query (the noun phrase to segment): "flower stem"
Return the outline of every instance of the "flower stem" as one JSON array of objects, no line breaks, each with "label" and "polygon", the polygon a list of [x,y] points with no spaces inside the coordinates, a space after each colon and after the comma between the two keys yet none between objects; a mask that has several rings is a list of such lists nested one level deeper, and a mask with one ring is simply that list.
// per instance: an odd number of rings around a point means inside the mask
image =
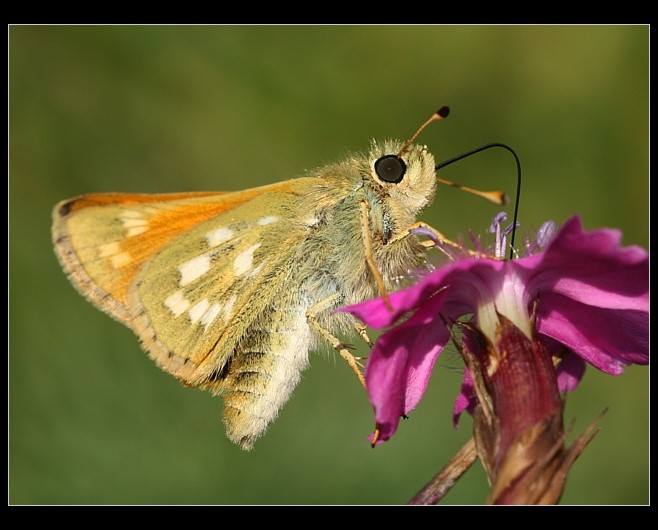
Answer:
[{"label": "flower stem", "polygon": [[474,439],[470,438],[466,443],[450,460],[438,474],[415,495],[412,499],[408,501],[407,505],[430,505],[437,504],[447,493],[468,468],[473,464],[477,457],[477,452]]}]

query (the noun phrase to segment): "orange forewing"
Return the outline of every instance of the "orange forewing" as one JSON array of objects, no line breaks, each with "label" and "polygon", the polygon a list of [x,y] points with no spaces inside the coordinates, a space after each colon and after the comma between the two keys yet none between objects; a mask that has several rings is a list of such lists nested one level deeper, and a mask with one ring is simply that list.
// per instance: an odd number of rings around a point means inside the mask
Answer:
[{"label": "orange forewing", "polygon": [[[119,242],[121,251],[130,256],[131,260],[115,270],[108,284],[104,285],[104,290],[123,305],[127,306],[126,293],[128,288],[145,262],[169,242],[198,224],[220,215],[265,193],[286,192],[295,192],[292,181],[285,182],[236,192],[201,192],[158,194],[132,194],[110,193],[89,194],[72,199],[61,204],[57,211],[60,219],[75,215],[88,208],[114,206],[145,205],[151,203],[170,203],[167,209],[157,210],[148,217],[147,231],[128,237]],[[74,269],[81,265],[83,269],[85,264],[73,264]],[[98,241],[99,246],[106,242]],[[65,234],[70,237],[66,229]]]},{"label": "orange forewing", "polygon": [[153,203],[212,196],[219,196],[229,194],[232,192],[188,192],[186,193],[152,194],[136,193],[132,194],[124,193],[94,193],[81,196],[65,202],[59,207],[59,214],[63,216],[90,207],[98,206],[129,205]]}]

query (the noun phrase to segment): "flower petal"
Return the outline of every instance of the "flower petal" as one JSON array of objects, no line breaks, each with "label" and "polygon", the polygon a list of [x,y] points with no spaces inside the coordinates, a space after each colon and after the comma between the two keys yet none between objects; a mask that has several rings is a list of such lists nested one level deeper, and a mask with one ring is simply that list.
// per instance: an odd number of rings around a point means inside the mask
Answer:
[{"label": "flower petal", "polygon": [[473,310],[479,299],[478,290],[494,282],[497,275],[507,264],[503,261],[473,258],[466,258],[458,261],[449,263],[437,269],[423,278],[415,285],[389,295],[390,308],[386,306],[383,297],[338,309],[336,312],[349,312],[356,316],[367,325],[375,329],[382,329],[395,323],[410,311],[416,309],[443,289],[451,289],[451,299],[462,304],[462,314]]},{"label": "flower petal", "polygon": [[622,373],[624,365],[633,363],[648,364],[649,356],[648,331],[648,312],[605,309],[589,306],[561,295],[549,292],[541,296],[538,306],[538,318],[537,327],[539,332],[560,342],[591,364],[605,372],[616,375]]},{"label": "flower petal", "polygon": [[379,298],[337,309],[336,312],[349,312],[374,329],[381,329],[393,324],[404,316],[407,312],[420,306],[424,300],[432,296],[438,289],[436,282],[431,280],[429,275],[413,286],[389,295],[390,309],[386,304],[383,298]]},{"label": "flower petal", "polygon": [[456,398],[453,410],[453,424],[455,428],[458,426],[459,420],[461,415],[465,410],[472,414],[477,402],[474,392],[474,388],[472,376],[467,366],[465,369],[460,392]]},{"label": "flower petal", "polygon": [[583,376],[586,369],[586,364],[584,360],[578,356],[572,353],[568,353],[561,361],[556,370],[558,388],[561,393],[567,393],[575,390]]},{"label": "flower petal", "polygon": [[527,272],[534,270],[527,278],[530,297],[553,291],[583,302],[590,306],[619,309],[648,310],[648,292],[649,260],[647,251],[637,246],[620,247],[621,232],[610,229],[601,229],[585,232],[578,217],[574,216],[561,228],[544,253],[513,262],[514,266]]},{"label": "flower petal", "polygon": [[449,333],[439,315],[439,311],[447,294],[446,290],[426,302],[409,320],[380,336],[369,357],[365,372],[366,385],[370,401],[375,410],[375,420],[379,430],[379,443],[388,439],[394,434],[401,417],[415,408],[424,393],[435,362],[443,348],[450,338]]}]

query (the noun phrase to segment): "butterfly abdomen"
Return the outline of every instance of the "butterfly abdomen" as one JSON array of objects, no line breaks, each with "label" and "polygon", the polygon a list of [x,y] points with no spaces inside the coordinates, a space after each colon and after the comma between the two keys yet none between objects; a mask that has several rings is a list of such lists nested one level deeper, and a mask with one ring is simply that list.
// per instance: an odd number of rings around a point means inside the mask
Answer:
[{"label": "butterfly abdomen", "polygon": [[251,449],[255,440],[259,438],[274,419],[283,405],[287,402],[293,390],[299,381],[301,372],[307,367],[309,347],[315,342],[307,322],[306,309],[300,305],[286,311],[286,318],[272,319],[276,322],[267,329],[259,329],[255,326],[241,339],[228,367],[222,387],[226,389],[224,399],[224,417],[228,437],[244,449]]}]

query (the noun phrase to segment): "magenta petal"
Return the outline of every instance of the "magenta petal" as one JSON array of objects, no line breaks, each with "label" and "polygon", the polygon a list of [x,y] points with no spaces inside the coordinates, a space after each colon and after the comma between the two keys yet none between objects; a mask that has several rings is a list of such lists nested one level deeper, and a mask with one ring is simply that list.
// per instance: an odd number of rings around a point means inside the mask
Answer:
[{"label": "magenta petal", "polygon": [[584,360],[574,354],[570,353],[562,359],[556,370],[558,388],[561,393],[567,393],[575,390],[583,376],[587,366]]},{"label": "magenta petal", "polygon": [[561,359],[556,368],[557,383],[559,392],[564,394],[575,390],[583,377],[586,367],[585,361],[580,357],[572,352],[562,344],[555,340],[545,335],[540,335],[540,339],[548,354],[552,357],[560,357]]},{"label": "magenta petal", "polygon": [[337,309],[336,312],[348,312],[352,314],[367,325],[375,329],[381,329],[391,325],[403,316],[408,309],[398,304],[400,302],[403,292],[412,296],[419,292],[414,286],[404,291],[401,291],[389,297],[389,301],[396,303],[392,306],[393,310],[387,306],[382,298],[378,298],[357,304]]},{"label": "magenta petal", "polygon": [[430,274],[411,287],[402,290],[389,295],[390,308],[386,306],[382,297],[339,309],[335,312],[348,312],[359,318],[362,322],[375,329],[381,329],[391,325],[397,321],[408,312],[421,306],[425,300],[436,294],[442,287],[443,274],[438,277]]},{"label": "magenta petal", "polygon": [[624,365],[634,363],[647,365],[649,358],[648,333],[648,312],[603,309],[586,305],[554,293],[547,293],[540,298],[538,306],[538,331],[562,343],[582,358],[604,372],[617,375],[623,372]]},{"label": "magenta petal", "polygon": [[379,441],[385,441],[393,435],[401,417],[415,408],[424,393],[435,362],[439,354],[449,339],[449,334],[438,313],[444,301],[446,293],[441,293],[425,303],[409,320],[380,336],[369,357],[365,372],[366,386],[370,400],[375,410],[375,420],[379,430]]},{"label": "magenta petal", "polygon": [[476,399],[474,393],[473,381],[472,376],[467,366],[465,369],[460,392],[455,401],[453,412],[453,424],[456,429],[458,425],[461,414],[465,411],[472,412],[476,404]]},{"label": "magenta petal", "polygon": [[621,236],[618,230],[604,229],[585,232],[578,217],[572,217],[561,229],[544,253],[514,263],[521,269],[534,270],[530,274],[531,294],[553,291],[583,302],[590,306],[644,311],[648,310],[648,288],[649,266],[648,254],[644,249],[634,246],[623,248],[619,246]]},{"label": "magenta petal", "polygon": [[477,293],[478,287],[491,281],[504,267],[505,263],[501,261],[472,258],[467,258],[459,261],[450,263],[437,269],[423,278],[413,286],[391,294],[389,298],[392,309],[387,307],[382,298],[372,300],[338,309],[336,312],[350,312],[370,327],[380,329],[390,326],[399,320],[410,311],[415,310],[443,289],[451,289],[454,301],[462,304],[460,315],[472,310],[477,302]]},{"label": "magenta petal", "polygon": [[[366,373],[366,382],[370,400],[375,410],[375,420],[379,430],[379,443],[389,439],[396,431],[400,418],[412,409],[422,396],[436,359],[441,350],[435,341],[429,340],[426,345],[431,347],[424,351],[424,357],[417,359],[419,350],[414,349],[415,340],[407,341],[403,339],[410,339],[409,333],[428,334],[422,327],[408,329],[408,333],[401,337],[397,330],[388,338],[396,342],[396,346],[392,346],[385,341],[378,341],[371,355]],[[386,357],[381,354],[385,349]]]},{"label": "magenta petal", "polygon": [[[545,258],[555,253],[564,257],[577,255],[588,256],[592,262],[587,267],[596,265],[601,260],[612,260],[619,266],[627,267],[643,264],[649,258],[646,249],[636,246],[621,247],[621,234],[620,230],[604,228],[593,230],[588,232],[583,229],[582,222],[578,216],[573,216],[563,225],[558,234],[551,242],[546,251]],[[569,266],[577,269],[582,266],[582,262],[576,261],[573,265]]]}]

